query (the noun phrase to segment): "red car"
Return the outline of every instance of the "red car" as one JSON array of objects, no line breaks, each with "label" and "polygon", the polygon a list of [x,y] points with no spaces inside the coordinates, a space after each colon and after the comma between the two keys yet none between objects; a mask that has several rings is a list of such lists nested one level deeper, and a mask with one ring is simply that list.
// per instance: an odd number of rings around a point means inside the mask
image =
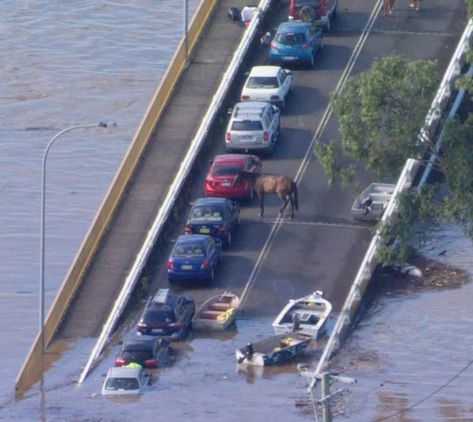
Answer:
[{"label": "red car", "polygon": [[204,189],[205,195],[241,199],[251,199],[253,195],[253,191],[250,184],[247,180],[236,177],[243,171],[262,174],[262,163],[259,157],[248,154],[222,154],[215,157],[213,161],[204,183]]}]

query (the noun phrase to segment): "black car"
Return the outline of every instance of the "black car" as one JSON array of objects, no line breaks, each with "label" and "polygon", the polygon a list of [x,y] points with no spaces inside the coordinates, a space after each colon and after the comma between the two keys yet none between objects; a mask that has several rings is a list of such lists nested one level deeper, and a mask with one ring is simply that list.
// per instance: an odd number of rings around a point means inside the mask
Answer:
[{"label": "black car", "polygon": [[137,326],[137,330],[139,334],[151,335],[166,338],[170,340],[178,340],[184,338],[190,327],[193,316],[195,312],[195,304],[193,299],[191,298],[171,293],[169,289],[160,289],[154,296],[149,299],[143,313]]},{"label": "black car", "polygon": [[231,245],[232,235],[235,229],[240,223],[240,208],[238,203],[226,198],[212,197],[198,199],[191,208],[184,231],[188,234],[204,234],[209,235],[222,241],[224,249]]},{"label": "black car", "polygon": [[163,338],[148,336],[139,336],[135,335],[127,338],[123,343],[120,351],[115,361],[115,366],[125,366],[131,363],[137,363],[146,368],[152,368],[160,366],[166,358],[169,352],[169,342]]}]

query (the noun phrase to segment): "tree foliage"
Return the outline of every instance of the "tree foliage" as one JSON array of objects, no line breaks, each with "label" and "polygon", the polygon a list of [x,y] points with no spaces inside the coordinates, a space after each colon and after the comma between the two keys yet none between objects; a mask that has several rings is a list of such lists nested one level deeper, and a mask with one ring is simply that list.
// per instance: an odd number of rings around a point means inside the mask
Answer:
[{"label": "tree foliage", "polygon": [[356,163],[362,163],[366,169],[379,177],[396,176],[406,159],[418,155],[421,147],[418,141],[419,128],[422,127],[434,93],[439,83],[435,61],[410,61],[399,55],[391,55],[375,61],[371,69],[363,73],[359,77],[350,79],[341,93],[332,93],[332,106],[340,122],[341,145],[333,141],[326,145],[317,144],[315,151],[330,182],[337,180],[349,179],[354,173]]},{"label": "tree foliage", "polygon": [[[342,93],[332,95],[333,107],[340,123],[341,142],[317,143],[315,152],[326,174],[329,183],[336,181],[346,182],[352,179],[355,171],[361,167],[381,178],[397,179],[406,159],[411,157],[420,158],[428,147],[432,150],[435,145],[419,141],[418,135],[425,122],[425,117],[439,82],[435,61],[408,61],[397,54],[376,61],[371,69],[348,81]],[[434,168],[442,174],[439,183],[412,190],[401,195],[398,216],[392,224],[382,228],[383,244],[379,250],[379,259],[385,264],[405,260],[409,254],[409,243],[413,227],[442,220],[461,224],[473,240],[473,149],[471,143],[473,139],[473,116],[469,115],[463,122],[457,118],[445,124],[440,156]]]}]

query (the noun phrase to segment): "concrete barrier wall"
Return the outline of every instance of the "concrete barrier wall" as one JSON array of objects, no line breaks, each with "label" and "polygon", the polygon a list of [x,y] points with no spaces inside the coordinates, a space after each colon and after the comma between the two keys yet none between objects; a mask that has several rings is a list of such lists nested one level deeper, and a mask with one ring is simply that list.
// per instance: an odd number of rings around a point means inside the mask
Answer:
[{"label": "concrete barrier wall", "polygon": [[[46,317],[44,329],[44,338],[46,346],[50,343],[58,328],[67,309],[80,285],[81,281],[97,250],[108,226],[146,146],[165,108],[180,77],[185,69],[186,59],[185,43],[181,41],[162,79],[135,134],[130,146],[90,228],[76,256]],[[46,360],[41,351],[40,333],[38,333],[26,359],[21,368],[15,382],[15,387],[18,392],[26,391],[40,376],[46,368]],[[215,7],[217,0],[202,0],[190,23],[188,31],[188,48],[190,55],[195,46]]]}]

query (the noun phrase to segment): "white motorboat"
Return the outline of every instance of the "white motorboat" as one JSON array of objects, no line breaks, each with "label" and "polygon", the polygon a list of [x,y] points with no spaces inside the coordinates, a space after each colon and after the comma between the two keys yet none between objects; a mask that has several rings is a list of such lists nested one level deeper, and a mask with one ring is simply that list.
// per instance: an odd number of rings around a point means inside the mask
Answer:
[{"label": "white motorboat", "polygon": [[309,295],[298,299],[291,299],[287,305],[283,309],[273,322],[273,327],[276,334],[280,334],[292,332],[309,336],[314,339],[321,337],[326,332],[326,321],[332,309],[331,303],[323,298],[323,291],[317,291]]},{"label": "white motorboat", "polygon": [[353,218],[357,220],[376,221],[381,218],[386,208],[395,189],[395,185],[383,183],[372,183],[368,186],[367,186],[355,200],[352,206],[351,211]]}]

